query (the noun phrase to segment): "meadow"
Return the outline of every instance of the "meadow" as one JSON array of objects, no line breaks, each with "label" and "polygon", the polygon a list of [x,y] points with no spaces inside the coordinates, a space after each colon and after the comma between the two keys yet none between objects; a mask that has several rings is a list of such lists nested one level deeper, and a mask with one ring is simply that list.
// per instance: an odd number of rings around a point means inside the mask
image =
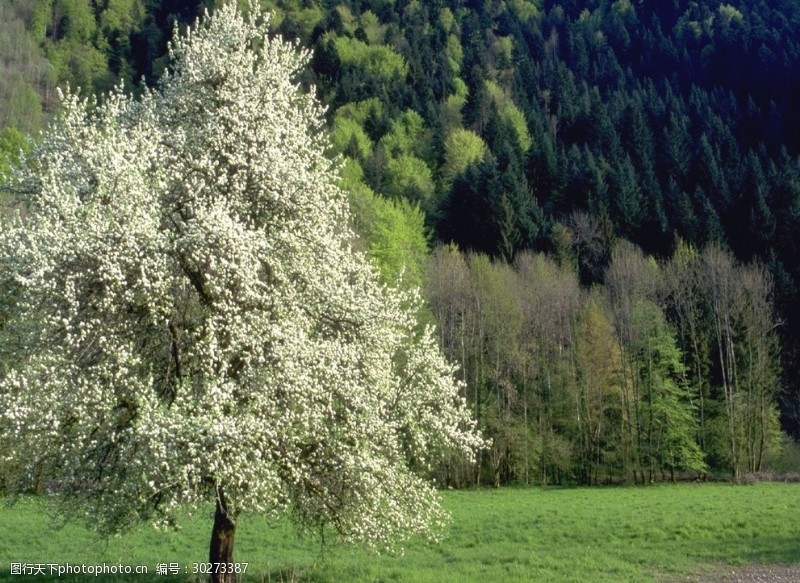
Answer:
[{"label": "meadow", "polygon": [[[255,516],[242,519],[237,532],[236,560],[249,563],[244,581],[366,582],[371,581],[425,582],[520,581],[553,582],[670,582],[711,573],[728,566],[800,563],[800,484],[763,483],[744,486],[725,484],[692,484],[582,489],[511,489],[443,492],[443,502],[453,517],[442,544],[411,541],[402,556],[375,555],[359,549],[329,543],[323,549],[316,539],[299,537],[289,524],[270,525]],[[145,526],[112,540],[99,539],[82,527],[70,524],[55,531],[43,500],[30,498],[0,509],[4,535],[0,540],[0,580],[24,583],[47,581],[180,582],[204,580],[191,574],[193,562],[205,561],[211,525],[210,515],[189,517],[178,532],[161,532]],[[11,563],[146,565],[149,575],[60,577],[11,573]],[[156,575],[157,563],[180,565],[180,575]]]}]

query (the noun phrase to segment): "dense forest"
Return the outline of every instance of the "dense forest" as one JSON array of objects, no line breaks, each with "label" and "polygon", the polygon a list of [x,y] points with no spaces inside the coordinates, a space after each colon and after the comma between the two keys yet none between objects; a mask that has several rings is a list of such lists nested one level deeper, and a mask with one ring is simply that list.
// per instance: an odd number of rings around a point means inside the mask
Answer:
[{"label": "dense forest", "polygon": [[[800,229],[800,4],[787,1],[643,1],[435,0],[261,1],[272,13],[273,30],[313,51],[312,69],[301,79],[327,103],[333,155],[343,155],[342,186],[349,191],[362,244],[388,281],[422,286],[430,310],[419,317],[435,322],[443,348],[459,368],[467,401],[493,445],[472,468],[455,459],[436,476],[443,484],[647,481],[714,474],[738,477],[772,468],[783,472],[800,430],[800,249],[795,236]],[[165,47],[175,27],[184,27],[216,2],[164,0],[7,0],[0,5],[0,173],[58,109],[56,86],[65,84],[98,94],[121,82],[135,92],[155,83],[169,62]]]}]

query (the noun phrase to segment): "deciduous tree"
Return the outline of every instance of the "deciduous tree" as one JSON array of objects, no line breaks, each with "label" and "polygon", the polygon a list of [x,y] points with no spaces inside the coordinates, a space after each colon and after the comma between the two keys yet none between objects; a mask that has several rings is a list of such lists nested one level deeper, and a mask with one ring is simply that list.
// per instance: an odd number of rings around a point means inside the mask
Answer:
[{"label": "deciduous tree", "polygon": [[[414,320],[416,296],[383,286],[363,255],[352,252],[346,200],[326,151],[321,107],[294,82],[309,56],[267,34],[266,19],[256,9],[245,19],[231,5],[220,9],[171,46],[173,65],[158,89],[135,101],[119,89],[97,106],[67,94],[61,120],[24,161],[13,185],[27,211],[0,234],[0,288],[15,291],[0,341],[0,437],[12,487],[25,488],[34,475],[46,475],[65,518],[82,519],[106,534],[148,519],[171,524],[177,509],[216,507],[209,560],[231,564],[236,523],[246,513],[289,514],[302,525],[333,528],[346,539],[382,548],[411,533],[435,534],[444,516],[432,486],[413,470],[428,470],[438,455],[455,449],[467,453],[479,445],[450,366],[442,357],[429,330],[421,331]],[[217,572],[213,578],[230,581],[234,575]]]}]

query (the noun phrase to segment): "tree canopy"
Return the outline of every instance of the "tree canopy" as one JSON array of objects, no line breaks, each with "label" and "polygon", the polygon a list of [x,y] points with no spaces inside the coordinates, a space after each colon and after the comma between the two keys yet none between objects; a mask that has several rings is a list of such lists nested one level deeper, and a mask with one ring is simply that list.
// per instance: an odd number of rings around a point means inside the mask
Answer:
[{"label": "tree canopy", "polygon": [[175,509],[216,503],[211,561],[230,561],[236,519],[246,513],[289,514],[302,525],[334,528],[346,539],[384,547],[411,533],[435,534],[444,515],[425,473],[439,456],[456,451],[468,454],[479,445],[450,366],[439,352],[431,332],[416,325],[417,294],[385,287],[363,254],[353,251],[346,195],[337,186],[336,166],[324,155],[327,145],[321,106],[296,83],[309,55],[267,34],[267,16],[254,9],[245,19],[230,5],[216,11],[171,45],[172,65],[156,89],[132,99],[120,87],[96,103],[67,92],[62,115],[15,172],[12,186],[24,210],[0,234],[0,286],[5,304],[0,343],[0,432],[7,486],[19,490],[38,480],[48,481],[66,518],[82,518],[102,532],[116,532],[144,519],[171,523]]}]

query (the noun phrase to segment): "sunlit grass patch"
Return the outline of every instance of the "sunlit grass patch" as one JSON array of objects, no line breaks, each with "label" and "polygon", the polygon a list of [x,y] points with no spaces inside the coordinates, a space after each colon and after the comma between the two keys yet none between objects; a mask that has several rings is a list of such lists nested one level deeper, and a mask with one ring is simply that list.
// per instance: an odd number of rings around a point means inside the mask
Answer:
[{"label": "sunlit grass patch", "polygon": [[[319,583],[371,581],[424,583],[509,581],[598,582],[659,581],[721,565],[800,563],[800,484],[760,484],[742,487],[723,483],[629,488],[563,489],[512,489],[444,492],[443,499],[453,518],[443,543],[436,545],[417,540],[411,542],[402,556],[377,556],[361,550],[334,544],[322,549],[316,540],[298,537],[289,524],[269,525],[258,517],[242,519],[237,536],[235,560],[249,563],[244,581],[308,581]],[[10,562],[67,563],[117,563],[148,566],[151,574],[97,578],[116,583],[160,581],[195,581],[203,578],[191,575],[192,563],[206,561],[211,514],[187,518],[180,531],[165,533],[145,527],[110,541],[99,540],[81,527],[70,525],[53,533],[42,500],[30,499],[0,511],[5,533],[0,540],[0,579],[24,583],[57,579],[10,575]],[[177,578],[154,575],[157,563],[179,562],[182,572]],[[87,580],[75,577],[58,581]]]}]

